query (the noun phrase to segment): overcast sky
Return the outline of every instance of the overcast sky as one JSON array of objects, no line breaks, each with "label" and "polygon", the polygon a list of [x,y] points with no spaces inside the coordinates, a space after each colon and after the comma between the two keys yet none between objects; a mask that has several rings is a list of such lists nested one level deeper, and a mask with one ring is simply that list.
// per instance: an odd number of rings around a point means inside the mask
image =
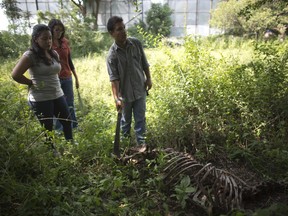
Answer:
[{"label": "overcast sky", "polygon": [[[2,8],[0,8],[0,31],[3,30],[8,30],[8,21],[6,15],[5,16],[4,12]],[[2,3],[2,0],[0,0],[0,3]]]}]

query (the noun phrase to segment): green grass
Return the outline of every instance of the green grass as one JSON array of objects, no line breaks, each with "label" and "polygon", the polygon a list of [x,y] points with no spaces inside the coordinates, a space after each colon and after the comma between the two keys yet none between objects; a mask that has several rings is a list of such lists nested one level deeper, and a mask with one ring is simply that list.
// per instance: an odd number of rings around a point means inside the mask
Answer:
[{"label": "green grass", "polygon": [[[16,83],[9,77],[16,60],[10,60],[1,65],[0,116],[0,203],[1,215],[151,215],[164,215],[174,211],[185,214],[190,211],[166,193],[161,184],[161,163],[147,160],[144,166],[140,168],[131,163],[124,166],[115,162],[111,155],[113,139],[116,122],[116,111],[111,92],[111,87],[106,67],[105,53],[73,59],[78,75],[80,84],[79,95],[75,89],[76,113],[78,117],[81,131],[75,131],[75,138],[79,145],[75,146],[65,142],[62,137],[54,134],[57,146],[64,155],[60,158],[54,158],[50,148],[44,144],[43,130],[30,111],[26,101],[27,93],[26,87]],[[287,90],[286,83],[287,71],[281,61],[286,58],[285,49],[275,44],[263,46],[262,54],[257,54],[251,42],[236,43],[227,47],[206,42],[201,43],[189,41],[184,47],[173,48],[165,47],[145,50],[151,67],[153,86],[147,99],[147,140],[153,147],[162,148],[171,147],[177,150],[195,154],[198,160],[207,161],[219,155],[220,149],[236,161],[244,162],[247,166],[268,178],[287,179],[288,175],[286,120],[286,106],[285,97]],[[261,58],[265,50],[275,49],[275,55],[265,54],[267,58]],[[122,142],[121,148],[129,147],[128,143]],[[270,104],[272,92],[274,100]]]}]

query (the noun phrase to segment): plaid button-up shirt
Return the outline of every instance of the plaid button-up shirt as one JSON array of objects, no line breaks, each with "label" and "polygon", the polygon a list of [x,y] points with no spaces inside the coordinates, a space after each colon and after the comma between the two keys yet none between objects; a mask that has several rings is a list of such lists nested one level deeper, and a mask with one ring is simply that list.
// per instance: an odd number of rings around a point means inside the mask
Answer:
[{"label": "plaid button-up shirt", "polygon": [[132,102],[146,95],[145,87],[145,83],[146,79],[144,71],[149,65],[141,43],[138,39],[134,38],[127,38],[127,46],[124,48],[119,47],[114,41],[113,45],[110,47],[107,59],[107,67],[109,76],[111,81],[120,80],[120,87],[119,91],[123,100],[128,102]]}]

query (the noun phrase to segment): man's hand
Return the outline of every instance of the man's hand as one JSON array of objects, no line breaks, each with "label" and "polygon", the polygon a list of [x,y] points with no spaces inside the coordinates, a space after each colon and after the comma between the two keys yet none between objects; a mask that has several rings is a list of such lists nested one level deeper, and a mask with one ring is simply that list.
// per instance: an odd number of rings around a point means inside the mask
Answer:
[{"label": "man's hand", "polygon": [[75,85],[76,89],[79,89],[79,82],[77,78],[75,81]]},{"label": "man's hand", "polygon": [[123,104],[121,100],[118,98],[119,99],[115,99],[116,108],[119,113],[122,109]]},{"label": "man's hand", "polygon": [[151,78],[147,78],[146,83],[145,81],[146,89],[147,90],[149,91],[152,87],[152,82]]}]

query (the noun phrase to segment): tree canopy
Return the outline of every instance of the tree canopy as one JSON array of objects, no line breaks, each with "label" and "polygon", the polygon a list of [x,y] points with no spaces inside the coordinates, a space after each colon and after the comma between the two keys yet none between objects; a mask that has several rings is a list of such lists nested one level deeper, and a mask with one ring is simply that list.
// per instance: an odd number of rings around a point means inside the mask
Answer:
[{"label": "tree canopy", "polygon": [[288,20],[287,16],[288,12],[288,2],[285,0],[226,0],[228,1],[223,1],[218,4],[217,8],[212,11],[212,17],[210,21],[211,26],[219,29],[223,30],[224,33],[240,35],[247,34],[254,34],[258,35],[259,33],[268,29],[277,29],[281,33],[286,31]]}]

